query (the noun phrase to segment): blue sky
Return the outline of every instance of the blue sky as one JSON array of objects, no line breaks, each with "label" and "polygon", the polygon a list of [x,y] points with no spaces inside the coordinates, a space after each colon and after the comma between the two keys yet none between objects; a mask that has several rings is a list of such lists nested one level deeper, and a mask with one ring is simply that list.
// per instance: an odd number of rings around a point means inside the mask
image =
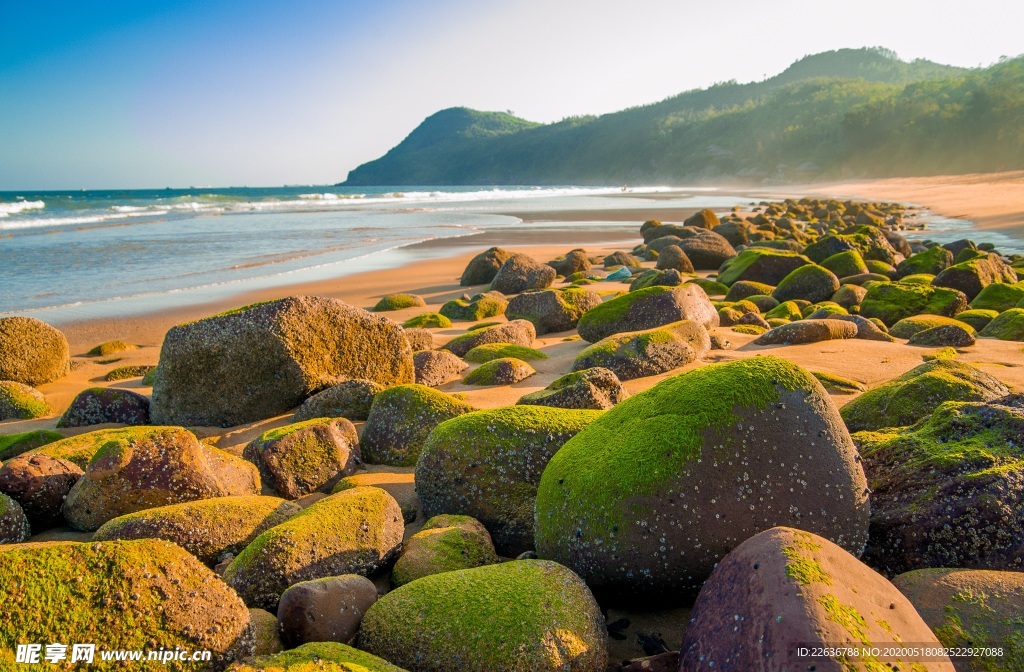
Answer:
[{"label": "blue sky", "polygon": [[22,3],[0,0],[0,19],[7,28],[0,43],[0,189],[30,189],[313,184],[340,182],[350,169],[387,151],[429,114],[458,104],[488,110],[511,110],[525,118],[546,122],[577,114],[601,113],[658,100],[681,91],[729,79],[748,81],[777,73],[804,54],[844,47],[884,45],[906,58],[923,58],[972,67],[1024,52],[1024,9],[1015,1],[863,0],[856,4],[801,0],[696,2],[663,0],[521,0],[498,3],[444,0],[242,2],[238,1]]}]

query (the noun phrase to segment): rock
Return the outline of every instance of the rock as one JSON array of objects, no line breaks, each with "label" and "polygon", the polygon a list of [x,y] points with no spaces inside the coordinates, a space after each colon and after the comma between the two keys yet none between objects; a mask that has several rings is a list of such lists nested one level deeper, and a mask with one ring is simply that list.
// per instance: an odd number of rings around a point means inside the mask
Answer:
[{"label": "rock", "polygon": [[500,292],[490,291],[467,298],[461,298],[446,302],[440,309],[440,314],[452,320],[474,321],[504,314],[508,304],[507,300]]},{"label": "rock", "polygon": [[447,350],[425,350],[415,353],[413,357],[416,373],[416,383],[432,387],[439,386],[447,382],[458,379],[460,375],[468,366],[463,360]]},{"label": "rock", "polygon": [[678,246],[678,243],[683,239],[678,236],[669,235],[656,238],[646,245],[648,251],[652,251],[659,254],[665,248],[672,245]]},{"label": "rock", "polygon": [[15,316],[13,317],[0,317],[0,380],[18,382],[26,385],[35,386],[54,381],[69,374],[70,361],[68,341],[60,331],[34,318]]},{"label": "rock", "polygon": [[831,256],[849,250],[857,250],[865,261],[879,261],[889,264],[897,263],[900,257],[881,230],[872,226],[863,226],[848,234],[828,235],[807,246],[803,252],[810,260],[819,263]]},{"label": "rock", "polygon": [[987,286],[993,283],[1002,283],[1011,284],[1017,282],[1017,275],[1013,268],[1007,264],[995,253],[988,253],[986,256],[955,264],[937,274],[931,284],[937,287],[946,287],[963,292],[969,300],[973,300]]},{"label": "rock", "polygon": [[112,340],[100,344],[92,348],[87,354],[90,356],[101,356],[108,357],[114,354],[138,349],[138,346],[126,342],[122,340]]},{"label": "rock", "polygon": [[87,389],[77,395],[57,423],[57,428],[83,427],[97,424],[112,423],[131,425],[150,425],[150,402],[148,398],[140,394],[125,389],[96,387]]},{"label": "rock", "polygon": [[535,374],[535,370],[526,362],[513,357],[505,357],[491,360],[484,363],[471,372],[464,380],[464,384],[489,386],[500,385],[511,385],[519,382]]},{"label": "rock", "polygon": [[718,313],[702,289],[691,283],[678,287],[650,287],[611,299],[585,313],[578,323],[579,336],[592,343],[617,333],[646,330],[687,319],[709,329],[719,325]]},{"label": "rock", "polygon": [[[721,560],[700,592],[682,642],[680,670],[714,669],[733,670],[817,670],[890,669],[953,672],[954,668],[946,656],[928,657],[815,655],[814,650],[832,647],[853,649],[897,647],[939,647],[938,641],[907,599],[895,587],[842,548],[817,535],[786,527],[776,527],[746,540]],[[796,647],[806,647],[812,652],[802,657]]]},{"label": "rock", "polygon": [[793,345],[831,340],[855,338],[858,334],[858,327],[854,323],[833,319],[810,319],[784,324],[773,328],[753,341],[753,345]]},{"label": "rock", "polygon": [[957,290],[903,282],[888,283],[873,285],[869,288],[861,304],[860,314],[868,318],[877,318],[890,327],[902,319],[923,313],[951,317],[967,308],[967,296]]},{"label": "rock", "polygon": [[492,282],[499,269],[512,254],[498,247],[492,247],[476,256],[470,261],[460,279],[460,286],[467,286],[487,284]]},{"label": "rock", "polygon": [[527,361],[547,359],[547,355],[540,351],[529,347],[507,343],[486,343],[477,346],[465,354],[464,358],[466,362],[483,363],[498,359],[512,357]]},{"label": "rock", "polygon": [[1013,308],[1024,298],[1024,282],[1015,282],[1008,284],[1001,282],[993,282],[984,287],[970,303],[970,309],[993,310],[1000,312]]},{"label": "rock", "polygon": [[909,339],[920,332],[942,326],[952,326],[959,327],[965,330],[972,331],[970,326],[953,318],[934,315],[917,315],[900,320],[890,328],[889,333],[897,338]]},{"label": "rock", "polygon": [[537,335],[566,331],[575,328],[581,316],[586,312],[602,303],[601,297],[594,291],[580,287],[571,287],[566,289],[544,290],[519,294],[510,301],[505,315],[511,320],[524,319],[533,324]]},{"label": "rock", "polygon": [[385,386],[370,380],[356,379],[346,381],[328,388],[306,399],[295,413],[293,420],[299,422],[319,418],[346,418],[353,421],[367,420],[374,397],[385,389]]},{"label": "rock", "polygon": [[981,331],[994,319],[1000,314],[997,311],[984,309],[970,309],[959,313],[955,316],[955,320],[965,323],[969,325],[977,331]]},{"label": "rock", "polygon": [[712,229],[720,224],[719,219],[713,211],[709,209],[704,209],[687,218],[684,222],[684,225],[694,227],[706,229]]},{"label": "rock", "polygon": [[1011,670],[1024,654],[1024,627],[1019,616],[1024,610],[1024,573],[957,569],[923,569],[902,574],[893,580],[894,584],[908,599],[945,647],[958,648],[1003,649],[1003,654],[956,659],[957,671],[974,672],[988,672],[994,670]]},{"label": "rock", "polygon": [[432,334],[426,329],[431,328],[449,328],[453,326],[451,320],[443,314],[436,312],[426,312],[409,319],[402,323],[407,338],[414,352],[432,347]]},{"label": "rock", "polygon": [[993,337],[1001,340],[1016,341],[1024,341],[1024,308],[1013,308],[1003,312],[993,319],[981,330],[980,335],[984,337]]},{"label": "rock", "polygon": [[509,322],[468,332],[453,339],[442,347],[460,357],[464,356],[471,350],[479,345],[491,343],[508,343],[516,345],[531,346],[536,337],[536,331],[534,325],[526,320],[513,320]]},{"label": "rock", "polygon": [[940,405],[912,427],[892,428],[854,434],[872,490],[871,534],[864,560],[889,575],[924,567],[954,567],[1021,570],[1024,566],[1019,549],[1024,545],[1024,494],[1017,485],[1024,476],[1024,452],[1019,444],[1024,418],[1020,396],[984,402],[948,402]]},{"label": "rock", "polygon": [[567,441],[599,416],[597,411],[568,410],[530,406],[515,406],[475,412],[442,424],[430,434],[416,467],[416,488],[424,513],[428,518],[442,514],[456,514],[470,516],[481,522],[489,531],[500,554],[511,557],[533,548],[534,500],[542,472],[549,459]]},{"label": "rock", "polygon": [[152,399],[152,415],[154,423],[229,426],[264,419],[286,412],[317,391],[347,379],[366,379],[386,386],[414,380],[411,349],[401,327],[385,317],[377,316],[334,299],[319,297],[292,297],[246,307],[172,328],[164,338]]},{"label": "rock", "polygon": [[639,271],[643,270],[639,267],[630,267],[620,266],[615,270],[607,274],[604,279],[606,281],[610,281],[625,282],[630,281],[633,276],[633,270],[634,268]]},{"label": "rock", "polygon": [[424,307],[427,305],[425,300],[419,295],[403,293],[385,294],[372,309],[375,312],[383,312],[399,310],[412,307]]},{"label": "rock", "polygon": [[636,276],[630,283],[629,291],[631,292],[654,286],[678,286],[684,283],[684,277],[675,269],[662,270],[648,269]]},{"label": "rock", "polygon": [[277,617],[263,609],[249,609],[251,626],[254,634],[255,641],[254,656],[267,656],[282,652],[284,648],[280,635]]},{"label": "rock", "polygon": [[356,429],[350,421],[344,418],[318,418],[268,430],[245,446],[242,456],[258,467],[263,485],[273,488],[279,495],[287,499],[296,499],[316,491],[329,492],[341,477],[351,474],[362,467]]},{"label": "rock", "polygon": [[246,461],[202,443],[191,432],[175,427],[145,427],[118,434],[105,432],[107,438],[89,462],[84,474],[69,492],[63,507],[64,517],[73,528],[85,531],[95,530],[109,520],[128,513],[164,505],[213,497],[259,494],[260,480],[256,467]]},{"label": "rock", "polygon": [[407,672],[382,659],[341,643],[331,642],[311,642],[290,650],[236,664],[229,668],[229,672],[256,672],[260,671],[275,672],[304,672],[310,670],[329,672]]},{"label": "rock", "polygon": [[440,573],[494,564],[499,561],[489,535],[480,523],[467,516],[441,515],[428,520],[423,529],[409,538],[391,574],[391,585],[396,588],[423,577]]},{"label": "rock", "polygon": [[902,278],[912,275],[924,273],[934,275],[938,274],[953,264],[953,254],[942,247],[936,246],[911,256],[897,265],[897,277]]},{"label": "rock", "polygon": [[557,274],[567,278],[575,273],[581,273],[585,275],[589,273],[591,269],[591,263],[587,255],[585,250],[578,248],[571,251],[564,257],[547,263],[555,270]]},{"label": "rock", "polygon": [[872,321],[859,315],[833,315],[830,319],[845,321],[853,323],[857,326],[857,333],[855,338],[859,339],[880,341],[887,342],[895,342],[894,338]]},{"label": "rock", "polygon": [[655,268],[659,270],[675,270],[681,273],[693,273],[694,269],[693,264],[680,247],[675,245],[665,247],[660,253]]},{"label": "rock", "polygon": [[514,253],[504,262],[491,283],[491,288],[506,294],[516,294],[531,289],[543,289],[550,286],[554,280],[556,274],[554,269],[547,265],[538,262],[526,254]]},{"label": "rock", "polygon": [[699,287],[704,290],[708,296],[724,296],[730,288],[725,285],[712,279],[696,277],[688,280],[685,284],[691,284]]},{"label": "rock", "polygon": [[431,430],[442,422],[474,410],[471,406],[452,396],[422,385],[414,384],[393,387],[379,394],[375,399],[362,434],[360,445],[362,457],[367,463],[406,466],[415,464],[423,444]]},{"label": "rock", "polygon": [[984,372],[966,363],[949,360],[937,360],[917,366],[906,373],[872,389],[845,405],[840,412],[850,431],[875,430],[888,426],[898,427],[911,425],[934,412],[939,405],[947,401],[989,401],[1006,395],[1011,391],[1001,382]]},{"label": "rock", "polygon": [[743,280],[735,282],[728,290],[725,296],[725,301],[732,302],[737,302],[754,296],[763,295],[771,295],[775,288],[774,286],[763,283]]},{"label": "rock", "polygon": [[37,454],[25,454],[6,461],[0,469],[0,491],[14,499],[20,505],[34,532],[39,533],[62,524],[61,508],[68,493],[84,472],[72,462]]},{"label": "rock", "polygon": [[748,248],[722,267],[717,280],[726,285],[731,285],[738,281],[745,280],[757,282],[775,286],[794,270],[811,262],[804,256],[796,253],[766,248]]},{"label": "rock", "polygon": [[441,672],[496,672],[508,670],[529,670],[533,672],[592,672],[606,669],[606,633],[603,616],[586,585],[567,568],[547,561],[521,560],[432,575],[405,585],[383,596],[366,612],[360,632],[360,647],[408,669]]},{"label": "rock", "polygon": [[52,409],[42,393],[30,386],[18,382],[0,380],[0,421],[33,419],[46,416],[52,413]]},{"label": "rock", "polygon": [[829,270],[815,264],[809,264],[797,268],[780,281],[778,285],[772,293],[772,297],[780,302],[797,299],[802,299],[815,303],[828,300],[840,287],[839,279]]},{"label": "rock", "polygon": [[207,565],[212,567],[224,557],[236,555],[263,532],[290,519],[302,509],[298,504],[275,497],[251,495],[218,497],[146,509],[114,518],[103,524],[93,535],[93,540],[100,541],[147,539],[162,539],[177,544]]},{"label": "rock", "polygon": [[718,234],[708,230],[687,227],[683,232],[687,234],[676,244],[689,259],[694,269],[699,270],[716,270],[727,260],[735,256],[736,251],[727,239]]},{"label": "rock", "polygon": [[400,549],[404,528],[400,506],[384,489],[373,487],[356,487],[333,494],[313,504],[285,522],[269,529],[254,540],[234,559],[225,572],[224,579],[249,605],[274,610],[282,593],[290,586],[302,581],[346,574],[368,575],[389,563]]},{"label": "rock", "polygon": [[[252,656],[255,640],[250,629],[250,615],[240,599],[210,570],[176,545],[159,540],[95,543],[49,542],[0,548],[0,594],[6,604],[19,606],[6,611],[4,627],[0,632],[0,665],[13,670],[13,654],[16,642],[95,643],[97,664],[102,650],[211,650],[213,661],[202,668],[221,671],[232,661]],[[76,597],[69,603],[69,593]]]},{"label": "rock", "polygon": [[41,447],[29,449],[20,452],[29,452],[42,454],[52,457],[67,460],[77,465],[84,470],[98,450],[108,442],[124,439],[131,440],[143,429],[134,427],[99,430],[64,438],[53,433],[49,434]]},{"label": "rock", "polygon": [[593,367],[561,376],[542,390],[528,394],[520,398],[517,404],[528,405],[537,405],[569,409],[584,409],[607,410],[629,396],[618,377],[609,369],[601,367]]},{"label": "rock", "polygon": [[966,250],[976,250],[977,248],[974,242],[968,239],[961,239],[943,245],[942,247],[947,250],[950,251],[954,258]]},{"label": "rock", "polygon": [[418,516],[420,505],[415,493],[414,475],[411,468],[403,467],[397,467],[386,470],[376,469],[372,472],[363,472],[342,478],[335,487],[332,494],[353,488],[362,486],[377,487],[383,489],[397,501],[402,512],[404,522],[408,524],[414,522]]},{"label": "rock", "polygon": [[643,604],[679,601],[693,596],[719,560],[748,537],[777,525],[796,525],[827,537],[854,553],[859,553],[867,538],[868,510],[866,483],[852,442],[831,398],[814,377],[792,363],[776,357],[763,356],[704,366],[670,378],[610,409],[564,445],[547,464],[537,493],[535,540],[539,556],[567,564],[597,593],[615,601]]},{"label": "rock", "polygon": [[63,435],[51,430],[31,430],[31,431],[13,434],[0,434],[0,461],[8,460],[16,456],[63,439]]},{"label": "rock", "polygon": [[[151,365],[127,365],[114,368],[105,375],[104,379],[109,382],[113,382],[135,378],[145,378],[150,372],[155,370],[156,367]],[[139,381],[144,385],[147,385],[146,380]]]},{"label": "rock", "polygon": [[722,236],[734,247],[748,245],[750,241],[749,235],[750,225],[746,222],[725,221],[711,229],[716,233]]},{"label": "rock", "polygon": [[632,255],[621,251],[616,251],[611,254],[604,257],[603,261],[603,265],[606,270],[618,266],[634,267],[640,265],[639,260]]},{"label": "rock", "polygon": [[16,544],[27,541],[31,535],[30,523],[24,511],[18,502],[4,493],[0,493],[0,554],[3,550],[1,545],[8,544]]},{"label": "rock", "polygon": [[377,588],[372,581],[360,575],[349,574],[298,582],[285,589],[278,605],[278,621],[283,643],[287,646],[292,647],[311,642],[330,642],[349,643],[354,639],[364,614],[378,598]]},{"label": "rock", "polygon": [[594,367],[602,367],[612,371],[621,381],[659,374],[685,365],[703,358],[710,349],[710,338],[706,329],[697,323],[687,319],[651,329],[619,333],[605,338],[582,350],[573,362],[573,371],[580,371]]},{"label": "rock", "polygon": [[827,257],[819,264],[834,274],[839,278],[858,275],[868,272],[868,268],[860,254],[857,250],[849,250]]},{"label": "rock", "polygon": [[843,285],[832,295],[831,300],[846,309],[849,310],[855,306],[859,307],[867,293],[866,289],[860,286],[854,285]]},{"label": "rock", "polygon": [[943,325],[927,329],[914,334],[909,340],[909,345],[917,346],[936,347],[946,346],[957,347],[966,347],[973,346],[976,341],[973,327],[966,325]]}]

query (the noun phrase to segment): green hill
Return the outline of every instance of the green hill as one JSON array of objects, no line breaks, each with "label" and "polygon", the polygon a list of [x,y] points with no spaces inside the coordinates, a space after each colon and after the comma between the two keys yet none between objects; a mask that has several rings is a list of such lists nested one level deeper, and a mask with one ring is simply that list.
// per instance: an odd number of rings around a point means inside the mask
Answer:
[{"label": "green hill", "polygon": [[689,91],[656,103],[600,116],[576,117],[543,126],[504,114],[454,108],[435,113],[383,157],[353,169],[344,185],[568,184],[608,184],[733,179],[752,181],[821,179],[857,176],[915,175],[1024,168],[1024,57],[1007,60],[985,69],[962,69],[922,60],[904,62],[887,50],[875,48],[826,52],[801,59],[775,77],[757,83],[720,83],[706,89]]}]

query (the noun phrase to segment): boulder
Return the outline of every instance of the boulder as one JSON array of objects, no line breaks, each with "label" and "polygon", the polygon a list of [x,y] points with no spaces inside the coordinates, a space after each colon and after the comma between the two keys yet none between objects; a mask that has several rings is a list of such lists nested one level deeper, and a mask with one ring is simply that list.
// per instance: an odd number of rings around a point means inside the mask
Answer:
[{"label": "boulder", "polygon": [[621,251],[616,251],[603,258],[603,265],[605,269],[609,269],[618,266],[634,267],[640,265],[639,260],[631,254]]},{"label": "boulder", "polygon": [[126,342],[122,340],[113,340],[104,342],[92,348],[87,354],[90,356],[99,356],[108,357],[112,355],[138,349],[138,346]]},{"label": "boulder", "polygon": [[830,271],[839,278],[863,274],[868,272],[868,267],[858,251],[854,250],[849,250],[828,257],[819,263],[822,267]]},{"label": "boulder", "polygon": [[485,343],[475,347],[463,356],[464,361],[482,364],[493,360],[512,357],[527,361],[546,359],[549,357],[543,352],[526,346],[507,343]]},{"label": "boulder", "polygon": [[150,425],[150,402],[148,398],[140,394],[125,389],[96,387],[87,389],[78,394],[57,423],[58,428],[82,427],[99,424],[112,423],[131,425]]},{"label": "boulder", "polygon": [[967,296],[958,290],[904,282],[894,282],[871,285],[861,303],[860,314],[868,318],[877,318],[890,327],[902,319],[923,313],[951,317],[967,308]]},{"label": "boulder", "polygon": [[257,304],[172,328],[164,339],[152,397],[152,418],[158,424],[230,426],[267,418],[289,411],[315,392],[346,379],[367,379],[386,386],[414,380],[412,352],[401,326],[384,317],[376,316],[335,299],[299,296]]},{"label": "boulder", "polygon": [[719,218],[711,209],[703,209],[688,218],[684,222],[685,226],[695,227],[705,229],[712,229],[720,224]]},{"label": "boulder", "polygon": [[281,639],[277,617],[264,609],[249,609],[251,626],[255,640],[254,656],[269,656],[284,651],[284,646]]},{"label": "boulder", "polygon": [[872,389],[845,405],[841,411],[842,417],[850,431],[877,430],[883,427],[898,427],[911,425],[934,412],[939,405],[947,401],[988,401],[1004,396],[1010,391],[1005,385],[988,374],[966,363],[950,360],[937,360],[919,365],[906,373]]},{"label": "boulder", "polygon": [[937,326],[916,333],[909,339],[908,344],[913,346],[942,347],[946,346],[955,347],[966,347],[973,346],[976,342],[974,329],[968,325],[954,325]]},{"label": "boulder", "polygon": [[454,514],[470,516],[481,522],[491,534],[499,553],[510,558],[533,548],[534,500],[542,472],[548,461],[562,445],[600,415],[598,411],[568,410],[530,406],[515,406],[474,412],[439,425],[429,436],[416,465],[416,489],[425,515]]},{"label": "boulder", "polygon": [[956,314],[955,319],[969,325],[977,331],[981,331],[994,319],[1000,314],[997,311],[984,309],[970,309]]},{"label": "boulder", "polygon": [[666,247],[674,245],[678,246],[678,243],[683,239],[678,236],[673,235],[669,235],[654,239],[646,245],[647,250],[659,253]]},{"label": "boulder", "polygon": [[526,254],[514,253],[504,262],[492,281],[491,288],[504,294],[516,294],[531,289],[544,289],[552,284],[556,275],[555,270],[546,264],[538,262]]},{"label": "boulder", "polygon": [[18,382],[0,380],[0,421],[33,419],[50,415],[52,409],[42,393],[30,386]]},{"label": "boulder", "polygon": [[63,434],[50,430],[31,430],[31,431],[12,434],[0,434],[0,461],[4,461],[29,451],[37,449],[50,443],[64,439]]},{"label": "boulder", "polygon": [[1014,282],[1010,284],[999,282],[987,284],[970,302],[970,308],[978,310],[993,310],[998,313],[1015,307],[1020,301],[1024,300],[1024,282]]},{"label": "boulder", "polygon": [[319,418],[346,418],[353,421],[361,421],[367,419],[374,397],[385,389],[385,386],[373,381],[361,379],[356,379],[343,382],[328,388],[306,399],[296,412],[293,420],[299,422]]},{"label": "boulder", "polygon": [[981,330],[980,335],[984,337],[993,337],[1001,340],[1016,341],[1024,341],[1024,308],[1011,308],[998,315]]},{"label": "boulder", "polygon": [[19,503],[11,497],[0,492],[0,552],[2,552],[2,544],[16,544],[27,541],[31,534],[30,523],[24,511]]},{"label": "boulder", "polygon": [[923,314],[902,319],[890,328],[889,333],[897,338],[910,339],[916,334],[936,327],[947,326],[956,326],[972,332],[972,327],[954,318],[935,315]]},{"label": "boulder", "polygon": [[438,313],[426,313],[403,323],[403,327],[413,353],[434,348],[432,332],[426,327],[439,328],[448,328],[453,325],[449,319]]},{"label": "boulder", "polygon": [[693,273],[694,269],[693,264],[680,247],[675,245],[665,247],[660,253],[655,268],[659,270],[675,270],[681,273]]},{"label": "boulder", "polygon": [[[786,527],[775,527],[744,541],[719,563],[700,592],[682,642],[680,670],[820,670],[889,669],[955,672],[947,656],[881,656],[883,648],[941,646],[909,601],[893,585],[842,548],[817,535]],[[868,650],[864,656],[820,655],[832,648]],[[872,646],[880,649],[877,656],[871,653]],[[799,646],[810,650],[802,656]]]},{"label": "boulder", "polygon": [[524,405],[537,405],[569,409],[583,409],[606,410],[628,397],[628,393],[615,373],[604,367],[592,367],[561,376],[542,390],[522,396],[517,403]]},{"label": "boulder", "polygon": [[212,567],[225,557],[236,555],[263,532],[286,521],[302,510],[299,505],[276,497],[250,495],[218,497],[146,509],[114,518],[103,524],[93,535],[93,541],[149,539],[162,539],[174,543],[183,548],[207,565]]},{"label": "boulder", "polygon": [[436,672],[492,672],[518,670],[537,672],[594,672],[607,668],[605,619],[586,585],[568,569],[555,563],[535,560],[518,561],[436,574],[414,581],[386,594],[370,608],[363,620],[360,633],[360,647],[410,670],[430,670]]},{"label": "boulder", "polygon": [[509,301],[498,291],[489,291],[484,293],[474,295],[469,298],[461,298],[446,302],[439,310],[441,315],[451,320],[474,321],[497,316],[504,314]]},{"label": "boulder", "polygon": [[783,324],[773,328],[761,335],[753,341],[754,345],[764,346],[769,345],[792,345],[840,339],[856,338],[858,334],[858,328],[856,324],[845,321],[828,318],[826,319],[811,319]]},{"label": "boulder", "polygon": [[754,296],[763,295],[771,295],[775,288],[774,286],[763,283],[743,280],[735,282],[729,287],[725,297],[725,301],[732,302],[737,302]]},{"label": "boulder", "polygon": [[610,370],[621,380],[626,380],[659,374],[685,365],[703,358],[710,349],[710,338],[706,329],[695,321],[683,320],[651,329],[619,333],[600,340],[579,353],[573,363],[573,371],[580,371],[594,367],[600,367]]},{"label": "boulder", "polygon": [[268,430],[246,445],[243,451],[243,457],[258,467],[263,485],[272,488],[285,499],[297,499],[316,491],[330,492],[339,479],[362,467],[356,429],[350,421],[344,418],[318,418]]},{"label": "boulder", "polygon": [[780,281],[772,293],[772,297],[781,303],[788,300],[801,299],[815,303],[828,300],[840,287],[839,279],[829,270],[815,264],[809,264],[797,268]]},{"label": "boulder", "polygon": [[13,317],[0,317],[0,380],[17,382],[32,386],[36,386],[54,381],[67,375],[70,368],[69,345],[63,333],[39,320],[27,317],[15,316]]},{"label": "boulder", "polygon": [[828,319],[831,319],[850,322],[857,326],[857,332],[855,338],[859,339],[880,341],[885,342],[894,342],[895,338],[892,337],[877,324],[866,318],[859,315],[834,315]]},{"label": "boulder", "polygon": [[412,307],[424,307],[427,305],[425,300],[419,295],[404,293],[385,294],[372,309],[375,312],[383,312],[394,311]]},{"label": "boulder", "polygon": [[831,300],[849,311],[849,310],[855,306],[859,307],[867,293],[867,289],[856,285],[843,285],[832,295]]},{"label": "boulder", "polygon": [[422,577],[445,572],[493,564],[499,561],[489,534],[479,522],[469,516],[441,515],[430,519],[419,532],[411,536],[405,544],[402,553],[391,572],[391,585],[396,588]]},{"label": "boulder", "polygon": [[492,247],[477,255],[469,262],[460,279],[460,286],[484,285],[492,282],[498,271],[512,254],[498,247]]},{"label": "boulder", "polygon": [[0,491],[18,502],[34,532],[39,533],[62,524],[61,508],[67,495],[84,472],[72,462],[37,454],[25,454],[6,461],[0,469]]},{"label": "boulder", "polygon": [[572,287],[565,289],[559,289],[525,292],[515,297],[509,302],[506,314],[509,320],[523,319],[533,323],[537,335],[566,331],[575,328],[581,316],[589,310],[602,304],[601,297],[594,291],[580,287]]},{"label": "boulder", "polygon": [[989,253],[982,257],[954,264],[936,275],[931,284],[937,287],[944,287],[963,292],[967,297],[969,301],[978,296],[984,288],[993,283],[1002,283],[1011,284],[1017,282],[1017,275],[1013,268],[1003,261],[997,253]]},{"label": "boulder", "polygon": [[465,361],[446,350],[424,350],[415,353],[413,357],[416,373],[416,383],[431,387],[435,387],[459,378],[462,371],[468,367]]},{"label": "boulder", "polygon": [[735,256],[737,252],[730,243],[722,236],[709,230],[688,227],[683,231],[684,235],[676,244],[690,261],[695,270],[716,270],[727,260]]},{"label": "boulder", "polygon": [[251,659],[243,663],[236,663],[229,668],[229,672],[306,672],[310,670],[321,672],[407,672],[380,658],[347,645],[335,642],[311,642],[290,650]]},{"label": "boulder", "polygon": [[410,469],[403,467],[398,467],[389,470],[377,469],[371,472],[363,472],[342,478],[335,487],[332,494],[360,486],[377,487],[383,489],[397,501],[402,511],[403,519],[406,524],[414,522],[418,517],[420,505],[415,493],[414,475]]},{"label": "boulder", "polygon": [[941,246],[934,246],[922,252],[910,256],[896,266],[898,278],[903,278],[907,276],[925,273],[926,274],[937,275],[953,264],[953,254]]},{"label": "boulder", "polygon": [[719,325],[719,315],[704,291],[693,283],[677,287],[655,286],[629,293],[609,300],[585,313],[578,323],[578,334],[585,340],[594,343],[613,334],[650,329],[683,320],[689,320],[709,329]]},{"label": "boulder", "polygon": [[452,396],[419,384],[410,384],[390,388],[376,396],[361,437],[360,447],[363,459],[370,464],[384,464],[398,466],[410,466],[415,464],[424,442],[431,431],[442,422],[474,410],[471,406]]},{"label": "boulder", "polygon": [[95,530],[109,520],[128,513],[175,503],[215,497],[258,494],[260,490],[259,470],[248,462],[200,442],[195,435],[180,427],[137,427],[118,435],[110,434],[89,462],[84,474],[70,490],[63,507],[64,517],[73,528],[85,531]]},{"label": "boulder", "polygon": [[943,248],[951,252],[954,257],[958,256],[966,250],[976,250],[978,249],[975,243],[968,239],[960,239],[955,241],[942,245]]},{"label": "boulder", "polygon": [[398,503],[384,489],[373,487],[355,487],[338,492],[318,501],[285,522],[269,529],[248,545],[225,570],[224,579],[245,601],[247,605],[275,610],[281,595],[288,587],[302,581],[346,574],[367,575],[388,564],[400,550],[404,530],[403,517]]},{"label": "boulder", "polygon": [[535,374],[536,370],[526,362],[514,357],[502,357],[485,362],[467,375],[463,382],[469,385],[491,386],[500,385],[511,385],[519,382]]},{"label": "boulder", "polygon": [[654,286],[678,286],[684,283],[684,279],[680,272],[674,269],[662,270],[648,269],[634,277],[629,286],[629,291],[631,292]]},{"label": "boulder", "polygon": [[[97,665],[101,665],[99,651],[122,650],[211,651],[213,660],[202,669],[222,670],[233,661],[252,656],[255,644],[248,611],[238,596],[209,569],[179,547],[162,539],[97,543],[50,542],[0,547],[0,592],[5,604],[4,628],[0,628],[0,664],[6,669],[16,669],[13,660],[16,643],[31,642],[95,643]],[[166,669],[185,669],[170,665]],[[66,650],[70,661],[71,646]]]},{"label": "boulder", "polygon": [[51,433],[39,448],[33,448],[22,452],[33,452],[72,462],[84,470],[100,448],[110,441],[131,440],[145,430],[141,428],[131,427],[99,430],[69,437],[55,436]]},{"label": "boulder", "polygon": [[610,409],[564,445],[547,464],[537,492],[535,540],[539,556],[567,564],[597,592],[614,601],[646,604],[691,598],[725,554],[756,533],[777,525],[796,526],[820,534],[858,555],[867,538],[868,510],[866,483],[854,446],[830,396],[813,376],[792,363],[776,357],[763,356],[704,366],[670,378]]},{"label": "boulder", "polygon": [[567,278],[575,273],[581,273],[585,275],[589,273],[591,269],[591,263],[587,255],[585,250],[578,248],[571,251],[564,256],[548,263],[555,270],[557,274]]},{"label": "boulder", "polygon": [[508,343],[516,345],[531,346],[536,337],[536,330],[533,324],[526,320],[513,320],[509,322],[470,331],[453,339],[442,347],[461,357],[477,346],[490,343]]},{"label": "boulder", "polygon": [[774,286],[799,267],[812,263],[807,257],[797,253],[766,248],[747,248],[721,268],[717,281],[729,286],[740,280],[753,281]]},{"label": "boulder", "polygon": [[747,222],[725,221],[711,229],[716,233],[722,236],[734,247],[748,245],[750,241],[749,234],[751,226]]},{"label": "boulder", "polygon": [[855,250],[859,252],[864,260],[880,261],[889,264],[894,264],[903,258],[891,245],[883,232],[879,228],[872,226],[861,226],[852,233],[844,234],[827,235],[806,247],[803,252],[811,260],[818,263],[831,256],[849,250]]},{"label": "boulder", "polygon": [[355,638],[362,618],[378,597],[377,589],[373,582],[361,575],[347,574],[299,582],[288,587],[281,596],[277,611],[280,631],[285,646],[293,647],[311,642],[330,642],[349,643]]}]

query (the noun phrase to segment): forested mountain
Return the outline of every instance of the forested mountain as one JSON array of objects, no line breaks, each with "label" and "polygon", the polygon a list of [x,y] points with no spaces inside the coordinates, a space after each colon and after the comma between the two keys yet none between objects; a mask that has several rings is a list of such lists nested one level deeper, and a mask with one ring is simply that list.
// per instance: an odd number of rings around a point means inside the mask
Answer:
[{"label": "forested mountain", "polygon": [[820,179],[856,176],[916,175],[1024,168],[1024,57],[1005,60],[988,68],[968,70],[921,60],[903,62],[886,49],[842,49],[805,57],[775,77],[746,85],[730,82],[687,92],[653,104],[599,116],[575,117],[551,124],[536,124],[506,114],[453,108],[433,114],[385,156],[353,169],[344,185],[575,184],[650,183],[734,179],[751,182]]}]

